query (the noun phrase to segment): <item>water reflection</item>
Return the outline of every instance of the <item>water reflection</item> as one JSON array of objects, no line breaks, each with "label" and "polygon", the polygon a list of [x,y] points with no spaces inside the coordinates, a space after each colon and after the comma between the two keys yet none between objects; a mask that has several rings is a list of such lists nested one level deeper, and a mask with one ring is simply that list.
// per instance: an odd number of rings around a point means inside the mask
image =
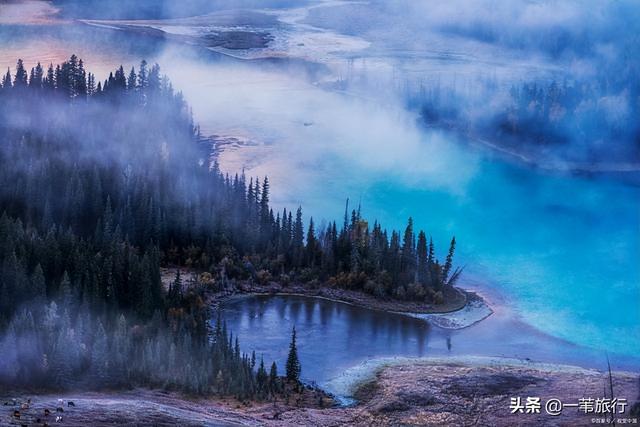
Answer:
[{"label": "water reflection", "polygon": [[239,335],[243,348],[256,350],[257,355],[264,355],[266,360],[274,359],[282,370],[284,365],[291,328],[295,325],[298,331],[298,345],[303,366],[302,378],[322,382],[352,365],[354,360],[362,360],[374,356],[390,356],[399,354],[421,356],[426,354],[432,330],[427,323],[403,316],[368,310],[324,300],[300,297],[261,297],[242,298],[225,304],[223,313],[230,329]]},{"label": "water reflection", "polygon": [[[487,319],[471,327],[459,330],[447,330],[432,326],[422,320],[396,314],[362,308],[322,299],[294,296],[250,296],[227,301],[222,308],[222,314],[230,330],[239,337],[242,348],[246,351],[255,351],[258,357],[263,356],[268,363],[275,359],[281,374],[284,370],[291,330],[295,324],[298,335],[298,346],[302,367],[302,379],[326,386],[328,381],[342,374],[345,370],[371,358],[401,356],[405,357],[481,355],[525,359],[545,362],[569,364],[602,369],[606,367],[606,357],[603,352],[578,346],[542,333],[523,323],[503,308]],[[609,353],[615,369],[636,369],[640,364],[637,359]]]}]

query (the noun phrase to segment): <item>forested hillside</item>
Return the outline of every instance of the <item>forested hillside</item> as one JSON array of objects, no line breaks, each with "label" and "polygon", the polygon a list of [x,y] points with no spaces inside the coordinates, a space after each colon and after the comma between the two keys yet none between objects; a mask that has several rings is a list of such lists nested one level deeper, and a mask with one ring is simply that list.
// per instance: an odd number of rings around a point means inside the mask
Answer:
[{"label": "forested hillside", "polygon": [[243,353],[223,324],[209,332],[205,285],[185,284],[179,276],[167,290],[162,285],[159,267],[187,267],[212,274],[214,286],[222,287],[230,281],[281,281],[339,286],[365,291],[381,297],[442,302],[443,291],[457,280],[461,270],[453,268],[454,238],[444,264],[435,259],[433,242],[422,232],[414,233],[411,218],[403,235],[385,230],[377,223],[370,228],[357,209],[346,215],[340,228],[334,223],[317,231],[311,218],[304,227],[301,208],[274,213],[269,204],[269,179],[248,179],[242,174],[231,177],[220,172],[192,119],[187,104],[156,65],[150,67],[143,61],[137,70],[118,69],[102,82],[85,70],[83,62],[73,55],[66,63],[46,68],[39,64],[28,72],[20,60],[13,75],[8,70],[0,89],[0,315],[1,344],[0,383],[15,387],[32,386],[60,388],[146,385],[178,388],[189,392],[231,394],[241,397],[265,397],[279,388],[273,378],[267,382],[264,369],[255,372],[255,358]]}]

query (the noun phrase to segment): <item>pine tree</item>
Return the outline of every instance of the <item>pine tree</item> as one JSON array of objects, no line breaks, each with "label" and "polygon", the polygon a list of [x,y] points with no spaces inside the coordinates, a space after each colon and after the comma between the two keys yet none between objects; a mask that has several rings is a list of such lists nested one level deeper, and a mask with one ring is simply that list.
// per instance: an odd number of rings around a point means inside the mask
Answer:
[{"label": "pine tree", "polygon": [[269,182],[267,177],[265,177],[263,182],[262,187],[260,202],[260,229],[261,237],[264,244],[268,238],[271,231],[270,215],[269,202]]},{"label": "pine tree", "polygon": [[293,227],[293,234],[292,238],[294,263],[295,266],[300,266],[302,259],[304,244],[304,234],[302,218],[302,211],[301,206],[297,208],[295,223]]},{"label": "pine tree", "polygon": [[16,71],[13,85],[16,88],[22,88],[27,87],[28,81],[28,75],[26,70],[22,59],[18,59],[16,67]]},{"label": "pine tree", "polygon": [[124,69],[122,65],[116,70],[115,74],[114,79],[115,88],[122,93],[126,92],[127,86],[127,78],[125,75]]},{"label": "pine tree", "polygon": [[272,393],[273,393],[277,392],[278,388],[278,375],[276,362],[274,361],[272,364],[270,368],[269,379],[269,388],[271,392]]},{"label": "pine tree", "polygon": [[74,77],[76,92],[76,96],[83,98],[87,97],[88,92],[86,76],[86,72],[84,68],[84,62],[80,59],[78,63],[78,67],[76,68],[75,79]]},{"label": "pine tree", "polygon": [[134,66],[132,67],[129,74],[127,81],[127,88],[128,92],[132,93],[135,92],[137,85],[137,77]]},{"label": "pine tree", "polygon": [[307,234],[306,256],[306,264],[310,267],[315,267],[316,261],[317,247],[318,243],[316,239],[313,218],[311,217],[309,222],[309,226]]},{"label": "pine tree", "polygon": [[79,90],[80,92],[81,87],[80,80],[80,76],[78,58],[74,53],[67,62],[64,62],[62,66],[63,80],[66,84],[65,88],[67,91],[68,97],[73,99],[80,95]]},{"label": "pine tree", "polygon": [[160,67],[158,64],[154,64],[151,68],[148,78],[148,87],[149,93],[154,95],[159,93],[161,88],[161,84]]},{"label": "pine tree", "polygon": [[54,69],[53,64],[50,64],[47,70],[47,73],[45,82],[44,86],[48,91],[53,92],[56,86]]},{"label": "pine tree", "polygon": [[91,73],[88,73],[87,80],[87,95],[89,96],[93,96],[96,92],[95,76]]},{"label": "pine tree", "polygon": [[445,283],[448,281],[453,262],[453,258],[455,250],[456,242],[455,235],[451,241],[449,251],[444,264],[442,271],[442,282]]},{"label": "pine tree", "polygon": [[260,364],[256,374],[256,382],[257,388],[259,393],[263,394],[267,391],[268,385],[267,380],[268,382],[268,375],[265,368],[263,357],[261,356]]},{"label": "pine tree", "polygon": [[34,69],[32,68],[30,77],[29,82],[29,88],[32,89],[38,90],[42,89],[43,85],[43,69],[39,61]]},{"label": "pine tree", "polygon": [[416,277],[418,283],[425,285],[427,283],[428,265],[428,251],[427,247],[426,236],[424,232],[420,231],[418,236],[417,249],[416,248],[417,256],[417,273]]},{"label": "pine tree", "polygon": [[434,264],[433,263],[435,259],[434,246],[434,244],[432,238],[430,237],[429,241],[427,261],[428,265]]},{"label": "pine tree", "polygon": [[403,240],[402,251],[403,261],[406,267],[413,262],[414,254],[414,244],[413,221],[411,217],[408,219],[408,223],[404,233]]},{"label": "pine tree", "polygon": [[146,60],[142,60],[140,64],[138,75],[138,88],[143,92],[145,92],[148,86],[148,75],[147,64]]},{"label": "pine tree", "polygon": [[10,70],[8,67],[6,73],[2,79],[2,85],[3,89],[9,89],[13,86],[12,85]]},{"label": "pine tree", "polygon": [[292,334],[286,366],[286,376],[287,380],[291,382],[298,383],[300,379],[301,367],[298,356],[296,342],[296,330],[294,325],[292,330]]},{"label": "pine tree", "polygon": [[106,332],[101,322],[99,322],[98,327],[95,333],[94,339],[90,354],[91,354],[91,376],[93,383],[99,387],[105,386],[108,380],[108,371],[109,367],[108,352],[108,344]]}]

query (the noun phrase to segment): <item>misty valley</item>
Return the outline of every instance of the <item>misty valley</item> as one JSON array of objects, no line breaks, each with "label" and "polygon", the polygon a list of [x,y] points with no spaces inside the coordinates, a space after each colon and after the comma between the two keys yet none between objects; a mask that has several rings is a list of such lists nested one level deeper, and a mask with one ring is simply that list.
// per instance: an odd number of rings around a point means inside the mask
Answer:
[{"label": "misty valley", "polygon": [[637,19],[640,8],[631,1],[607,1],[590,5],[567,1],[432,4],[427,2],[254,0],[101,2],[19,0],[0,4],[0,245],[0,425],[318,425],[581,425],[636,422],[640,413],[640,262],[640,92]]}]

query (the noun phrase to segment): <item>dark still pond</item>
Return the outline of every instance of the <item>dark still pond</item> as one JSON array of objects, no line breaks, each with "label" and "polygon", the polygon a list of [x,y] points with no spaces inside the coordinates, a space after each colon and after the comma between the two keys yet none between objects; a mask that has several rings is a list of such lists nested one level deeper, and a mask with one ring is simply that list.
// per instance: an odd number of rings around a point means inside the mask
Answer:
[{"label": "dark still pond", "polygon": [[289,296],[257,296],[233,300],[225,304],[223,314],[229,328],[240,337],[241,347],[247,351],[255,350],[257,357],[264,355],[265,363],[275,360],[283,373],[292,328],[295,324],[297,331],[297,342],[302,365],[302,378],[306,381],[315,381],[321,384],[351,366],[356,361],[378,356],[408,355],[423,356],[427,350],[427,341],[435,338],[428,323],[400,315],[389,314],[316,298]]},{"label": "dark still pond", "polygon": [[[539,332],[515,318],[504,307],[498,307],[492,316],[468,328],[451,330],[431,325],[425,321],[403,315],[367,309],[317,298],[297,296],[247,296],[229,300],[222,305],[222,315],[233,334],[239,336],[241,348],[247,352],[255,350],[258,361],[262,355],[268,367],[275,359],[280,373],[284,373],[284,369],[292,327],[296,326],[299,354],[302,365],[302,379],[307,382],[314,382],[331,392],[338,392],[334,385],[343,375],[346,370],[371,359],[388,357],[475,356],[505,357],[546,362],[570,364],[602,369],[606,367],[606,356],[602,352],[581,347]],[[614,367],[638,367],[637,360],[610,354]]]}]

